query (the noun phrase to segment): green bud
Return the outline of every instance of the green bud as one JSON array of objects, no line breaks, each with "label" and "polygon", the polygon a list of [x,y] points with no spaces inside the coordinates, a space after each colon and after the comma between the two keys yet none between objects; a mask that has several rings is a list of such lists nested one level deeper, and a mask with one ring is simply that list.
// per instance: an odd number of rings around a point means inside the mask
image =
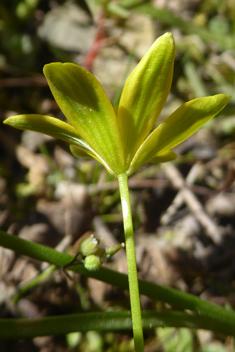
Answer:
[{"label": "green bud", "polygon": [[92,255],[87,256],[84,260],[84,265],[86,269],[90,271],[94,271],[98,270],[102,263],[101,262],[100,258],[98,256]]},{"label": "green bud", "polygon": [[89,256],[93,254],[97,254],[99,251],[99,245],[101,241],[100,239],[95,238],[94,234],[93,236],[92,234],[91,236],[85,239],[80,243],[79,248],[79,252],[85,257]]},{"label": "green bud", "polygon": [[120,243],[122,244],[118,244],[107,248],[105,248],[105,254],[106,258],[108,258],[112,256],[116,253],[121,249],[125,247],[125,244],[124,243]]}]

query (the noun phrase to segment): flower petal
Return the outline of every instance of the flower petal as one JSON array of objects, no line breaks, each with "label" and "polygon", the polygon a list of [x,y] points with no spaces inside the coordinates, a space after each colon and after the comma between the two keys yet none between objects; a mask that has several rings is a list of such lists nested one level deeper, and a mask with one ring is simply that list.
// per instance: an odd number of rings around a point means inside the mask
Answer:
[{"label": "flower petal", "polygon": [[70,149],[71,153],[75,156],[74,157],[78,158],[82,157],[83,158],[90,158],[95,157],[90,155],[88,153],[87,155],[87,150],[85,150],[82,148],[72,145],[70,145]]},{"label": "flower petal", "polygon": [[129,165],[136,151],[153,127],[165,103],[171,87],[173,73],[174,57],[174,40],[171,33],[167,33],[157,39],[130,75],[127,80],[122,93],[119,105],[118,114],[117,118],[122,136],[126,165]]},{"label": "flower petal", "polygon": [[78,134],[74,127],[58,119],[49,116],[33,114],[29,114],[25,115],[18,115],[7,118],[4,123],[21,130],[28,130],[32,131],[46,134],[55,138],[61,139],[69,143],[80,145],[80,139]]},{"label": "flower petal", "polygon": [[168,150],[162,153],[160,153],[156,155],[151,159],[147,162],[152,163],[162,163],[171,161],[176,159],[177,158],[177,154],[170,150]]},{"label": "flower petal", "polygon": [[194,99],[182,105],[152,132],[139,148],[132,161],[129,169],[128,174],[132,173],[145,163],[152,159],[157,153],[161,154],[179,144],[189,137],[224,108],[231,98],[230,96],[222,94],[209,97]]},{"label": "flower petal", "polygon": [[44,72],[51,90],[61,110],[80,135],[101,158],[116,175],[124,171],[124,164],[123,149],[119,129],[115,112],[103,88],[96,78],[88,71],[72,63],[54,63],[44,66]]},{"label": "flower petal", "polygon": [[128,175],[130,175],[134,173],[136,171],[145,163],[162,163],[171,161],[175,160],[178,156],[177,154],[170,150],[168,150],[162,153],[158,153],[152,158],[147,161],[142,162],[141,158],[140,160],[139,158],[140,163],[136,162],[132,164],[131,165],[128,171]]},{"label": "flower petal", "polygon": [[108,171],[109,172],[115,176],[116,176],[113,171],[114,170],[111,170],[104,160],[93,150],[84,149],[83,147],[79,147],[74,145],[70,145],[70,150],[73,155],[78,158],[81,157],[89,157],[87,158],[91,157],[95,159],[105,166],[105,167]]},{"label": "flower petal", "polygon": [[55,118],[49,116],[32,114],[26,115],[19,115],[10,117],[5,120],[4,123],[16,128],[24,130],[28,130],[36,132],[43,133],[48,135],[65,141],[71,144],[70,149],[72,153],[75,157],[92,157],[100,162],[107,168],[110,173],[114,173],[105,162],[87,143],[87,142],[80,138],[77,132],[74,127],[66,123]]}]

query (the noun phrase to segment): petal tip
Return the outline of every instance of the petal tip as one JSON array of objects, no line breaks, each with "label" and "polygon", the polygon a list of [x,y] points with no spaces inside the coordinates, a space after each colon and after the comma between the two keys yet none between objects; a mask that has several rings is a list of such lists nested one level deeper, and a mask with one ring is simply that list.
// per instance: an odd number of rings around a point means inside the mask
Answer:
[{"label": "petal tip", "polygon": [[158,40],[167,41],[169,41],[169,43],[174,44],[174,38],[172,33],[170,32],[166,32],[166,33],[162,35],[162,36],[158,38]]},{"label": "petal tip", "polygon": [[231,99],[232,97],[231,95],[223,94],[218,94],[214,96],[214,97],[218,99],[218,102],[224,106],[222,107],[225,107]]},{"label": "petal tip", "polygon": [[15,117],[13,116],[11,116],[7,118],[3,121],[3,124],[10,125],[11,127],[12,123],[12,119]]},{"label": "petal tip", "polygon": [[227,102],[229,102],[231,100],[232,96],[230,95],[225,95]]},{"label": "petal tip", "polygon": [[173,39],[173,34],[171,32],[167,32],[160,37],[161,38],[162,37],[163,39],[164,37]]},{"label": "petal tip", "polygon": [[58,68],[63,66],[65,64],[58,62],[54,62],[52,63],[51,63],[44,65],[43,70],[44,75],[47,76],[49,74],[50,74],[52,67],[53,69],[56,68],[58,69]]}]

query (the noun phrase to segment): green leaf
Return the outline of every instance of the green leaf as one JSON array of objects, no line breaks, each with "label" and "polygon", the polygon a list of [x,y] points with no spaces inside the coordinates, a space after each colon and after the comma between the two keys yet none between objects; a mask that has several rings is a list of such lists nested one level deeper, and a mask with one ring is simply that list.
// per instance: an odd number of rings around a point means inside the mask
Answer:
[{"label": "green leaf", "polygon": [[155,42],[128,78],[124,87],[121,97],[117,117],[122,137],[126,164],[127,169],[136,151],[153,127],[165,103],[171,87],[173,73],[174,57],[175,50],[173,37],[171,33],[167,33],[155,41]]},{"label": "green leaf", "polygon": [[53,63],[44,66],[44,72],[51,90],[61,110],[79,134],[101,158],[116,175],[124,171],[124,164],[123,149],[115,112],[102,86],[94,76],[86,70],[72,63]]},{"label": "green leaf", "polygon": [[128,171],[128,175],[132,173],[145,163],[152,159],[155,155],[159,153],[161,154],[174,147],[182,142],[193,134],[208,121],[221,111],[226,105],[231,98],[230,96],[222,94],[209,97],[194,99],[182,105],[172,114],[153,131],[143,143],[135,155]]}]

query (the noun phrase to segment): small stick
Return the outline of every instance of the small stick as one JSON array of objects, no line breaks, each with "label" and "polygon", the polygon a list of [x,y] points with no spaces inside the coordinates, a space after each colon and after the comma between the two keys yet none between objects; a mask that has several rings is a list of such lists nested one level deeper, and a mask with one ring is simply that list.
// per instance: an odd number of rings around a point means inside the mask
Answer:
[{"label": "small stick", "polygon": [[[161,218],[161,223],[162,225],[166,225],[170,223],[172,217],[177,211],[183,203],[184,202],[184,198],[181,190],[180,190],[174,199],[172,203],[166,211]],[[201,169],[201,164],[196,163],[196,164],[193,165],[189,173],[186,178],[185,182],[187,186],[191,186],[196,180]]]},{"label": "small stick", "polygon": [[163,164],[162,165],[165,173],[170,180],[174,186],[180,190],[185,202],[196,218],[205,230],[207,234],[212,240],[215,244],[219,244],[221,240],[221,232],[213,221],[206,212],[200,202],[192,192],[187,186],[181,174],[177,168],[171,163]]}]

